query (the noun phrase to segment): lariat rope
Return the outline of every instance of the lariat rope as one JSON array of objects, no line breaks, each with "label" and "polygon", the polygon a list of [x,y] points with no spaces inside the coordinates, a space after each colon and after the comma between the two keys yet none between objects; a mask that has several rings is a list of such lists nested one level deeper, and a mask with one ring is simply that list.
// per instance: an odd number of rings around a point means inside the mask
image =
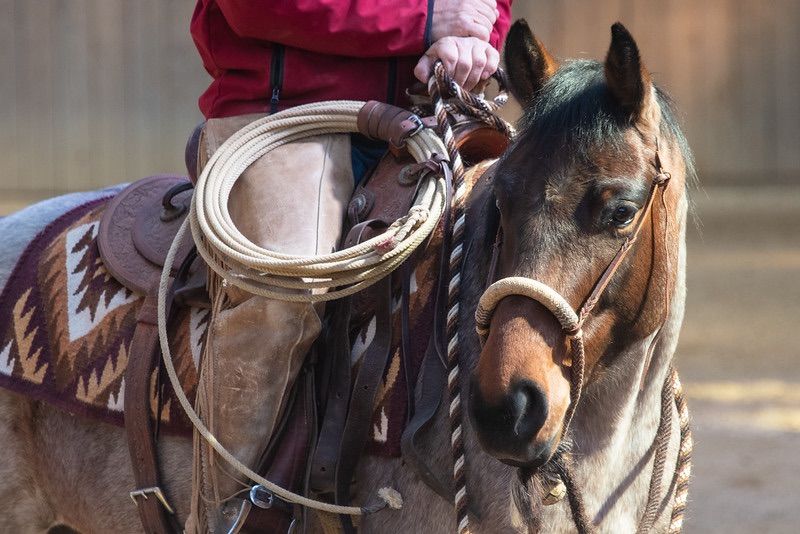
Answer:
[{"label": "lariat rope", "polygon": [[[445,208],[445,177],[429,173],[421,179],[420,190],[408,215],[396,221],[382,234],[357,245],[333,253],[313,256],[301,256],[274,252],[254,244],[237,229],[228,210],[228,199],[234,184],[249,165],[279,146],[308,137],[325,134],[358,132],[357,116],[364,103],[355,101],[332,101],[299,106],[256,121],[239,130],[216,151],[204,168],[198,180],[189,216],[193,236],[200,254],[214,272],[225,281],[249,293],[277,300],[299,302],[329,301],[353,294],[372,285],[396,269],[433,232]],[[407,149],[417,162],[428,161],[435,154],[446,156],[445,146],[433,130],[423,129],[406,140]]]},{"label": "lariat rope", "polygon": [[[350,295],[375,283],[403,263],[432,232],[445,209],[446,183],[444,176],[428,174],[421,178],[420,190],[408,215],[395,222],[380,236],[335,253],[317,256],[297,256],[273,252],[253,244],[235,227],[227,206],[229,195],[236,181],[251,164],[272,150],[287,143],[322,134],[358,132],[357,117],[365,102],[335,101],[301,106],[255,121],[234,134],[214,153],[198,179],[189,215],[180,228],[170,248],[164,266],[173,265],[178,247],[190,226],[199,253],[215,273],[228,283],[253,294],[286,301],[319,302]],[[180,404],[200,436],[236,471],[288,502],[333,514],[365,515],[387,507],[400,509],[403,498],[394,490],[385,487],[378,491],[379,503],[368,507],[340,506],[305,497],[278,486],[261,476],[237,459],[219,442],[194,409],[186,396],[175,371],[168,340],[166,306],[170,269],[165,267],[160,278],[158,308],[159,337],[166,370]],[[434,131],[423,129],[406,140],[407,149],[417,162],[429,161],[435,154],[446,158],[446,149]],[[314,289],[319,291],[292,292],[287,290]]]},{"label": "lariat rope", "polygon": [[398,509],[402,507],[402,499],[396,491],[390,488],[382,488],[378,493],[381,503],[366,507],[340,506],[309,498],[290,491],[262,477],[232,455],[217,439],[204,423],[192,406],[183,389],[174,366],[168,338],[166,310],[167,295],[170,284],[170,271],[169,266],[174,264],[178,249],[189,225],[188,220],[184,220],[168,252],[158,286],[158,305],[157,309],[159,340],[163,356],[163,362],[175,394],[185,413],[199,434],[232,468],[252,481],[259,484],[285,501],[317,510],[334,514],[355,515],[367,515],[387,507]]},{"label": "lariat rope", "polygon": [[[401,265],[433,231],[445,209],[447,184],[444,176],[423,175],[420,190],[408,215],[395,222],[381,235],[344,250],[321,256],[299,256],[277,253],[255,245],[237,230],[226,205],[235,182],[251,164],[278,146],[320,134],[358,132],[357,117],[364,102],[334,101],[299,106],[251,123],[231,136],[212,156],[198,179],[189,215],[182,224],[168,252],[166,266],[174,264],[179,244],[190,226],[199,254],[223,281],[253,294],[284,301],[315,302],[332,300],[353,294],[375,283]],[[463,243],[465,186],[464,169],[441,95],[441,88],[446,86],[461,101],[458,110],[476,117],[510,136],[514,128],[493,113],[503,98],[491,103],[463,91],[445,72],[441,62],[437,62],[429,86],[444,144],[434,131],[424,128],[406,140],[406,147],[417,162],[427,161],[438,155],[449,159],[454,179],[452,244],[447,326],[450,369],[449,378],[450,390],[457,395],[450,411],[453,451],[459,451],[454,468],[454,478],[460,473],[462,483],[456,497],[460,532],[468,532],[466,489],[463,477],[464,460],[461,424],[457,338],[458,292]],[[380,503],[367,507],[341,506],[307,498],[272,483],[235,458],[208,429],[185,395],[174,367],[168,339],[166,305],[171,270],[165,266],[160,279],[158,298],[159,338],[166,370],[180,404],[202,438],[236,471],[288,502],[333,514],[366,515],[387,507],[402,508],[402,497],[390,487],[378,491]],[[318,291],[292,292],[297,289],[314,289]]]}]

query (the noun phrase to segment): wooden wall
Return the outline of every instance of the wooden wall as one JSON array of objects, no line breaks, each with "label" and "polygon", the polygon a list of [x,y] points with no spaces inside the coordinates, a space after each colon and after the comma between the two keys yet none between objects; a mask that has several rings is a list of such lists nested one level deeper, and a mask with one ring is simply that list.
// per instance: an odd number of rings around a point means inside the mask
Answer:
[{"label": "wooden wall", "polygon": [[[187,32],[194,1],[190,0],[0,0],[0,196],[20,193],[35,196],[96,187],[159,172],[182,172],[183,144],[188,133],[200,119],[195,100],[208,81]],[[708,184],[800,183],[800,55],[796,29],[800,24],[800,1],[755,2],[750,0],[559,0],[516,0],[515,15],[526,17],[551,51],[559,57],[602,57],[609,43],[609,24],[620,19],[632,30],[655,77],[678,100],[704,181]]]},{"label": "wooden wall", "polygon": [[183,172],[183,146],[191,130],[201,119],[195,100],[209,81],[187,32],[194,2],[187,0],[0,0],[0,195],[2,190],[50,194],[63,191],[94,188],[160,172]]},{"label": "wooden wall", "polygon": [[800,24],[800,3],[796,0],[775,0],[760,2],[749,0],[562,0],[558,1],[520,0],[515,3],[515,16],[526,18],[545,45],[558,57],[604,58],[610,39],[610,25],[619,20],[630,30],[638,42],[642,56],[655,78],[676,100],[698,163],[702,182],[709,184],[800,183],[800,52],[797,28]]}]

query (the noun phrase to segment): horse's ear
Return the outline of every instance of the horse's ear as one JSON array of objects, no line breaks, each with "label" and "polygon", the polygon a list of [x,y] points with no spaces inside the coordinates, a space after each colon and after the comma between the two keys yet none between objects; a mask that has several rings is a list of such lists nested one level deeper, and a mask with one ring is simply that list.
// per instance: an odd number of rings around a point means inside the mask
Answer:
[{"label": "horse's ear", "polygon": [[630,33],[621,23],[617,22],[611,28],[612,39],[605,64],[605,76],[609,89],[619,105],[631,121],[645,127],[656,127],[660,118],[660,112],[655,95],[655,89],[651,81],[650,75],[641,60],[638,46]]},{"label": "horse's ear", "polygon": [[525,20],[519,19],[511,26],[505,42],[504,58],[510,91],[520,103],[524,106],[530,103],[547,79],[553,75],[558,68],[558,64],[532,32]]}]

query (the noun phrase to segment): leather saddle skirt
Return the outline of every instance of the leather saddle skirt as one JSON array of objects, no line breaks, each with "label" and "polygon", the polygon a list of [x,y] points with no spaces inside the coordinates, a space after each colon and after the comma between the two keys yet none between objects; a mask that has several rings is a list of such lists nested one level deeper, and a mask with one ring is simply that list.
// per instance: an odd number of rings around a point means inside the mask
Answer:
[{"label": "leather saddle skirt", "polygon": [[[191,182],[185,177],[170,175],[158,175],[136,181],[121,192],[108,203],[101,220],[97,239],[100,255],[109,273],[125,286],[140,293],[147,293],[157,286],[169,247],[188,212],[192,193]],[[178,251],[175,264],[172,268],[175,273],[193,246],[191,237],[188,233]],[[167,195],[171,191],[176,194]]]}]

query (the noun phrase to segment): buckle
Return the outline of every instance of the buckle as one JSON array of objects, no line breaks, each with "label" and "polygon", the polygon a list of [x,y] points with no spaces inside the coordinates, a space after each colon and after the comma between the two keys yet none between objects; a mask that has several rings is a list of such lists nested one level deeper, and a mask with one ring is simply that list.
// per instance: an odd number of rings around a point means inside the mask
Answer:
[{"label": "buckle", "polygon": [[274,494],[261,485],[255,485],[250,490],[249,494],[250,502],[261,509],[271,509],[276,503],[276,498]]},{"label": "buckle", "polygon": [[175,514],[174,510],[168,502],[163,492],[160,487],[156,486],[152,487],[144,488],[131,491],[129,494],[134,503],[138,508],[139,504],[136,497],[141,497],[147,500],[148,498],[148,494],[153,494],[162,505],[170,514]]},{"label": "buckle", "polygon": [[415,114],[412,114],[402,121],[400,125],[402,132],[396,140],[391,140],[390,144],[398,148],[404,146],[406,141],[411,137],[417,134],[425,128],[425,124],[419,116]]},{"label": "buckle", "polygon": [[408,139],[408,138],[413,136],[420,132],[425,126],[421,118],[417,114],[413,114],[407,119],[415,124],[415,129],[411,131],[404,136],[404,139]]},{"label": "buckle", "polygon": [[261,485],[256,485],[251,488],[249,494],[249,501],[255,506],[262,509],[273,509],[273,508],[291,515],[293,509],[293,505],[273,493],[263,486]]}]

